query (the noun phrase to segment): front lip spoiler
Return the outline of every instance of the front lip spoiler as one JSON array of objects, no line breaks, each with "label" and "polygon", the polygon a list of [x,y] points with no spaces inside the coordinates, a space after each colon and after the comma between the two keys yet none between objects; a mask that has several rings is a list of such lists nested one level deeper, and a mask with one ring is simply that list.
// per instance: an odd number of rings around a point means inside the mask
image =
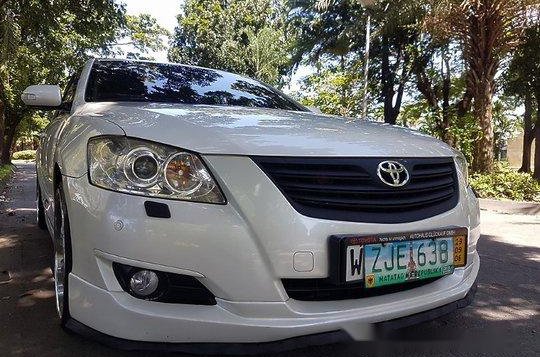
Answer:
[{"label": "front lip spoiler", "polygon": [[167,353],[181,353],[199,355],[254,355],[264,353],[276,353],[293,350],[310,346],[318,346],[336,343],[351,342],[354,340],[344,331],[334,331],[317,334],[296,337],[272,342],[254,343],[183,343],[151,342],[131,340],[114,337],[95,330],[71,318],[67,323],[65,328],[84,337],[95,341],[112,348],[130,351],[149,351]]},{"label": "front lip spoiler", "polygon": [[[66,324],[67,329],[78,334],[112,348],[131,351],[151,351],[169,353],[173,352],[200,355],[206,354],[221,355],[252,355],[264,353],[277,353],[312,346],[316,346],[355,341],[345,331],[341,330],[296,337],[272,342],[256,343],[177,343],[137,341],[114,337],[95,330],[71,318]],[[407,316],[374,324],[377,337],[383,337],[392,331],[435,319],[472,304],[478,286],[475,282],[464,298],[434,309]]]},{"label": "front lip spoiler", "polygon": [[459,309],[466,307],[471,304],[474,299],[477,289],[477,282],[476,280],[464,298],[436,308],[415,314],[395,319],[382,322],[376,324],[378,331],[383,333],[407,327],[438,318],[451,313]]}]

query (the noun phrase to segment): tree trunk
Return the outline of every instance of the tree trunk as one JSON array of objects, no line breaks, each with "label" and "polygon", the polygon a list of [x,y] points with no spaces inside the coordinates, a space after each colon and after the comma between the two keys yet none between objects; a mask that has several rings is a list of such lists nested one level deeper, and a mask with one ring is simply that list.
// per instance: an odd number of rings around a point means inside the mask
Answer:
[{"label": "tree trunk", "polygon": [[382,91],[384,110],[384,122],[394,125],[395,123],[395,118],[393,118],[393,108],[392,104],[394,95],[393,84],[393,75],[390,68],[390,47],[388,39],[386,35],[383,35],[382,39],[381,60],[381,69],[382,87]]},{"label": "tree trunk", "polygon": [[475,172],[487,173],[492,171],[494,160],[494,135],[492,121],[492,85],[489,80],[484,79],[478,83],[478,85],[474,99],[474,115],[479,125],[481,132],[481,136],[476,140],[474,152],[475,153],[472,167]]},{"label": "tree trunk", "polygon": [[450,131],[451,122],[450,111],[450,98],[451,80],[451,76],[449,60],[443,55],[443,67],[441,70],[441,74],[443,78],[442,94],[443,98],[442,109],[442,140],[451,146],[454,146],[454,141],[452,135]]},{"label": "tree trunk", "polygon": [[465,92],[462,97],[460,101],[456,103],[457,115],[459,117],[463,117],[469,113],[471,109],[472,100],[474,96],[473,92],[474,93],[472,84],[474,81],[472,76],[470,68],[466,74],[466,85]]},{"label": "tree trunk", "polygon": [[536,115],[536,121],[534,130],[535,142],[534,167],[534,171],[533,176],[536,180],[540,181],[540,93],[536,93],[537,108]]},{"label": "tree trunk", "polygon": [[523,140],[523,144],[522,163],[519,172],[530,172],[531,168],[531,148],[534,137],[534,130],[532,120],[533,104],[531,95],[528,93],[525,97],[524,103],[525,109],[523,120],[523,127],[524,131]]},{"label": "tree trunk", "polygon": [[11,149],[15,137],[16,127],[10,127],[5,130],[5,134],[3,142],[1,143],[0,150],[1,153],[0,158],[0,164],[10,164],[11,162]]},{"label": "tree trunk", "polygon": [[5,124],[4,117],[4,106],[2,101],[0,99],[0,158],[3,153],[4,135],[4,122]]},{"label": "tree trunk", "polygon": [[[411,57],[407,54],[405,54],[403,59],[401,75],[400,75],[395,102],[395,103],[392,107],[392,114],[391,121],[395,124],[399,115],[406,83],[407,83],[409,75],[408,65]],[[401,61],[398,57],[396,65],[396,71]]]},{"label": "tree trunk", "polygon": [[[540,181],[540,127],[537,127],[535,131],[535,144],[534,165],[534,171],[533,176],[536,180]],[[538,118],[536,123],[540,123],[540,118]]]},{"label": "tree trunk", "polygon": [[6,115],[5,110],[6,108],[4,102],[2,98],[5,98],[4,91],[4,86],[1,78],[0,81],[0,158],[3,152],[3,148],[5,129],[5,122]]},{"label": "tree trunk", "polygon": [[[341,115],[349,115],[348,110],[346,110],[347,105],[346,104],[346,96],[347,98],[346,89],[346,85],[345,81],[343,81],[340,86],[340,103],[341,107],[340,112]],[[341,75],[344,75],[345,71],[345,59],[343,55],[341,55],[340,58],[340,67]]]}]

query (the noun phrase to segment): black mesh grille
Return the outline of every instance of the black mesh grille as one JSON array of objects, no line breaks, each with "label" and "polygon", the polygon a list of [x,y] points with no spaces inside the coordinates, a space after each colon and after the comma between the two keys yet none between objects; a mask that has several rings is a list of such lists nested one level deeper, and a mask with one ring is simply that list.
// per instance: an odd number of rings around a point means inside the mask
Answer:
[{"label": "black mesh grille", "polygon": [[364,288],[364,282],[349,284],[342,284],[338,285],[331,282],[327,279],[318,279],[309,278],[305,279],[281,279],[287,293],[290,298],[301,301],[328,301],[363,298],[395,293],[411,289],[431,283],[440,278],[434,278],[376,288]]},{"label": "black mesh grille", "polygon": [[[453,158],[309,158],[273,157],[254,157],[252,158],[273,181],[297,211],[307,216],[326,219],[361,222],[386,223],[403,223],[428,218],[452,209],[458,202],[458,184]],[[395,160],[404,165],[410,173],[410,180],[405,186],[396,188],[385,184],[377,177],[377,168],[379,163],[386,160]]]}]

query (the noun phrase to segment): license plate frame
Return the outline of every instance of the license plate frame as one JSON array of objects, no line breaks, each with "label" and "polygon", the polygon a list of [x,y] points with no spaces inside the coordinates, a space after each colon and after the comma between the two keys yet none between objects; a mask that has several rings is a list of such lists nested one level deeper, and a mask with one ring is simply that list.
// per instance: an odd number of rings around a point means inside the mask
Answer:
[{"label": "license plate frame", "polygon": [[[454,249],[454,258],[457,254],[456,249],[459,249],[462,258],[455,267],[461,267],[467,265],[467,247],[468,229],[465,227],[456,227],[458,226],[425,231],[420,231],[393,233],[376,234],[370,235],[344,234],[333,235],[329,237],[329,279],[332,283],[341,285],[342,284],[348,285],[353,284],[364,283],[365,275],[363,250],[365,245],[392,242],[398,242],[449,237],[458,237],[459,243]],[[347,271],[346,260],[347,248],[351,246],[359,246],[361,251],[360,254],[361,260],[360,264],[361,274],[361,278],[353,280],[347,280]]]}]

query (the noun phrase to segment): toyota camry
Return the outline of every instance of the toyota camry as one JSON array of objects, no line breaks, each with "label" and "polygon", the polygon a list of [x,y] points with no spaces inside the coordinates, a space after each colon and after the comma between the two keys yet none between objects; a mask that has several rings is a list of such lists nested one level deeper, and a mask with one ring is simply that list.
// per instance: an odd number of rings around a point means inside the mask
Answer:
[{"label": "toyota camry", "polygon": [[440,141],[416,131],[397,126],[315,113],[273,88],[250,78],[217,70],[177,64],[126,60],[92,59],[72,77],[62,95],[58,85],[31,85],[21,96],[27,105],[56,111],[41,140],[37,156],[38,226],[49,231],[55,248],[52,263],[55,281],[56,305],[62,327],[121,342],[244,344],[279,341],[294,338],[313,344],[328,340],[369,338],[379,328],[399,328],[449,313],[472,302],[480,262],[476,247],[480,233],[478,200],[467,182],[467,163],[462,154]]}]

